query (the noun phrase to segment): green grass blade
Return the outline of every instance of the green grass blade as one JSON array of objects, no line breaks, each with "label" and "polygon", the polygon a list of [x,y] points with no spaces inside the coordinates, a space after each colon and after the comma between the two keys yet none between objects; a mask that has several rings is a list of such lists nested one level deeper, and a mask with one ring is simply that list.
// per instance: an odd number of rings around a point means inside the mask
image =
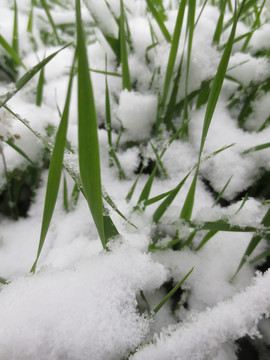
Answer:
[{"label": "green grass blade", "polygon": [[0,283],[6,285],[9,283],[7,280],[2,277],[0,277]]},{"label": "green grass blade", "polygon": [[69,208],[68,193],[67,183],[65,174],[62,175],[64,175],[63,178],[63,206],[65,211],[68,212],[69,212]]},{"label": "green grass blade", "polygon": [[13,30],[12,43],[12,47],[17,54],[19,54],[19,43],[18,26],[18,13],[17,4],[16,0],[14,0],[14,21]]},{"label": "green grass blade", "polygon": [[194,203],[195,195],[198,173],[202,155],[203,150],[207,135],[217,103],[226,73],[231,53],[235,35],[237,23],[243,7],[245,0],[244,0],[238,13],[238,15],[235,11],[234,17],[234,21],[232,29],[224,51],[217,70],[210,93],[205,114],[203,127],[197,168],[190,188],[188,194],[186,198],[181,212],[180,217],[186,220],[190,220],[192,213]]},{"label": "green grass blade", "polygon": [[216,206],[222,196],[229,184],[232,178],[232,176],[231,176],[228,181],[227,181],[225,185],[221,191],[218,195],[212,207],[212,208]]},{"label": "green grass blade", "polygon": [[217,46],[220,42],[220,40],[222,32],[223,27],[223,23],[225,12],[226,7],[227,3],[227,0],[222,0],[220,4],[220,15],[217,24],[215,32],[213,38],[213,44],[217,44]]},{"label": "green grass blade", "polygon": [[44,85],[45,81],[44,70],[44,66],[40,71],[37,87],[36,100],[36,104],[37,106],[41,106],[42,102],[43,94]]},{"label": "green grass blade", "polygon": [[247,154],[249,153],[258,151],[266,149],[270,147],[270,143],[266,143],[264,144],[258,145],[254,147],[252,147],[248,149],[241,153],[243,154]]},{"label": "green grass blade", "polygon": [[96,226],[104,249],[106,249],[106,244],[109,237],[113,236],[116,231],[110,234],[107,232],[105,237],[103,213],[102,191],[101,182],[99,154],[98,134],[97,129],[97,123],[94,98],[92,86],[89,71],[87,52],[84,36],[81,17],[80,0],[76,0],[76,15],[77,37],[78,78],[78,112],[79,164],[81,179],[85,196]]},{"label": "green grass blade", "polygon": [[56,40],[58,45],[60,45],[60,43],[61,43],[58,35],[57,30],[52,17],[48,6],[46,0],[40,0],[43,7],[45,11],[48,18],[49,22],[50,23]]},{"label": "green grass blade", "polygon": [[159,169],[163,174],[165,178],[168,178],[168,176],[165,168],[162,162],[161,158],[158,153],[156,148],[154,146],[152,142],[150,140],[150,144],[154,153],[156,157],[156,163]]},{"label": "green grass blade", "polygon": [[181,286],[189,276],[192,272],[194,270],[194,266],[184,277],[164,298],[160,303],[161,304],[157,305],[150,316],[151,319],[163,306],[172,296]]},{"label": "green grass blade", "polygon": [[162,14],[158,11],[154,5],[152,0],[146,0],[146,2],[150,11],[151,12],[159,27],[163,35],[167,42],[171,42],[171,36],[168,31],[164,23],[164,19],[162,16]]},{"label": "green grass blade", "polygon": [[27,31],[28,33],[32,33],[33,31],[33,13],[34,5],[34,1],[32,0],[31,2],[31,6],[28,20],[27,27]]},{"label": "green grass blade", "polygon": [[13,47],[9,45],[5,39],[4,39],[2,35],[0,35],[0,46],[2,46],[13,60],[19,65],[26,69],[26,66],[24,64],[21,60],[18,54],[14,49]]},{"label": "green grass blade", "polygon": [[[28,71],[15,83],[15,86],[13,90],[8,92],[5,94],[0,96],[0,108],[7,103],[8,99],[9,100],[35,76],[38,71],[39,71],[50,61],[60,52],[70,45],[71,44],[67,44],[59,50],[55,52],[43,60]],[[0,43],[1,41],[1,34],[0,36]]]},{"label": "green grass blade", "polygon": [[70,208],[74,209],[77,204],[79,197],[80,193],[80,189],[75,182],[72,192],[70,202]]},{"label": "green grass blade", "polygon": [[144,202],[146,200],[150,197],[149,196],[151,190],[155,175],[156,175],[157,170],[157,166],[155,166],[146,183],[142,191],[136,206],[135,209],[140,209],[141,207],[140,208],[141,203],[143,205],[142,209],[145,209]]},{"label": "green grass blade", "polygon": [[218,231],[216,230],[210,230],[203,238],[200,243],[196,248],[195,251],[197,251],[201,249],[212,237],[218,233]]},{"label": "green grass blade", "polygon": [[120,4],[121,4],[120,26],[120,46],[122,70],[122,89],[126,89],[131,92],[130,72],[129,71],[128,56],[126,44],[125,23],[125,16],[124,11],[123,0],[121,0]]},{"label": "green grass blade", "polygon": [[184,184],[186,180],[190,174],[190,171],[183,180],[172,190],[166,198],[160,205],[156,210],[153,216],[153,220],[156,224],[157,223],[166,211],[173,201],[180,190]]},{"label": "green grass blade", "polygon": [[89,68],[89,71],[100,74],[112,76],[117,77],[122,77],[122,74],[117,73],[113,72],[108,72],[107,70],[105,71],[95,69]]},{"label": "green grass blade", "polygon": [[200,12],[195,22],[194,27],[195,29],[197,25],[201,16],[206,5],[208,1],[209,0],[205,0],[202,7]]},{"label": "green grass blade", "polygon": [[239,208],[235,213],[235,214],[239,213],[244,206],[248,198],[248,193],[246,193],[241,204]]},{"label": "green grass blade", "polygon": [[255,264],[254,263],[270,256],[270,250],[267,250],[263,252],[258,255],[248,262],[251,264]]},{"label": "green grass blade", "polygon": [[60,182],[63,162],[66,139],[66,135],[67,131],[68,123],[69,110],[71,94],[73,75],[73,70],[71,70],[70,78],[68,88],[67,95],[62,118],[56,135],[55,143],[50,163],[46,192],[43,214],[42,224],[40,237],[37,255],[34,263],[31,269],[31,272],[35,272],[37,263],[41,253],[45,240],[50,224],[53,214],[59,189]]},{"label": "green grass blade", "polygon": [[180,3],[173,35],[171,46],[171,48],[167,65],[162,98],[162,108],[165,109],[166,104],[169,91],[171,84],[175,62],[177,54],[182,27],[186,4],[186,0],[182,0]]},{"label": "green grass blade", "polygon": [[29,158],[23,150],[22,150],[16,145],[14,143],[11,139],[7,140],[6,143],[16,151],[28,161],[32,164],[30,165],[36,166],[34,162]]},{"label": "green grass blade", "polygon": [[[232,282],[234,279],[241,269],[246,262],[248,258],[253,252],[262,239],[263,237],[263,232],[262,232],[258,234],[254,234],[250,241],[246,250],[235,273],[232,279]],[[261,223],[264,227],[269,227],[270,225],[270,208],[269,208],[264,217]]]},{"label": "green grass blade", "polygon": [[[197,224],[193,222],[189,221],[186,220],[190,227],[199,230],[213,230],[217,231],[234,232],[247,232],[265,234],[269,234],[270,230],[269,224],[268,227],[263,226],[261,227],[245,226],[231,225],[227,222],[225,220],[221,220],[213,222],[205,222],[204,224],[200,225]],[[254,236],[259,236],[261,240],[262,236],[260,235],[256,235]]]}]

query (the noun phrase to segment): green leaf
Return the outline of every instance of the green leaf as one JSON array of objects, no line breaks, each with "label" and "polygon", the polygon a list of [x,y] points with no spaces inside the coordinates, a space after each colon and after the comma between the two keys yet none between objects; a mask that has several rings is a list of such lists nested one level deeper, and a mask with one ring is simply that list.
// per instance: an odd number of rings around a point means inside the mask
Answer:
[{"label": "green leaf", "polygon": [[14,49],[15,48],[11,47],[3,37],[4,36],[0,35],[0,46],[2,46],[13,60],[19,65],[26,69],[26,67],[22,61],[21,60],[18,54]]},{"label": "green leaf", "polygon": [[9,139],[5,142],[16,151],[28,161],[32,164],[30,165],[36,166],[34,162],[30,159],[24,151],[16,145],[15,144],[11,139]]},{"label": "green leaf", "polygon": [[44,73],[44,66],[40,71],[40,73],[37,86],[36,103],[37,106],[41,106],[42,102],[43,92],[45,80]]},{"label": "green leaf", "polygon": [[168,31],[164,23],[164,19],[162,13],[156,9],[156,8],[154,5],[152,0],[146,0],[147,5],[158,25],[163,35],[167,42],[171,42],[171,36]]},{"label": "green leaf", "polygon": [[57,30],[52,17],[48,6],[46,0],[40,0],[43,7],[45,11],[48,18],[49,22],[50,23],[55,37],[58,45],[60,45],[60,43],[61,43],[58,35]]},{"label": "green leaf", "polygon": [[18,13],[17,4],[16,0],[14,0],[14,21],[13,30],[12,43],[12,47],[17,54],[19,54],[19,43],[18,26]]},{"label": "green leaf", "polygon": [[212,207],[212,208],[216,206],[222,196],[229,184],[232,178],[232,175],[228,180],[225,185],[221,191],[218,195]]},{"label": "green leaf", "polygon": [[263,143],[265,144],[258,145],[254,147],[252,147],[242,152],[242,154],[247,154],[253,152],[262,150],[266,149],[270,147],[270,143]]},{"label": "green leaf", "polygon": [[121,4],[120,26],[120,44],[121,54],[122,74],[122,89],[126,89],[131,92],[131,86],[129,69],[128,60],[128,56],[126,44],[125,25],[125,16],[124,11],[123,0],[121,0],[120,4]]},{"label": "green leaf", "polygon": [[197,251],[203,247],[212,237],[218,233],[218,231],[216,230],[210,230],[203,238],[200,243],[196,248],[195,250]]},{"label": "green leaf", "polygon": [[60,182],[62,169],[65,146],[66,140],[66,136],[68,124],[68,119],[70,102],[72,85],[73,75],[73,70],[71,70],[70,78],[68,88],[64,109],[60,124],[57,132],[54,146],[50,163],[46,192],[43,214],[41,231],[37,255],[34,263],[31,269],[31,272],[35,272],[37,263],[41,253],[45,240],[50,224],[53,214],[59,189]]},{"label": "green leaf", "polygon": [[[55,52],[43,60],[28,71],[15,83],[14,89],[10,91],[5,94],[0,96],[0,108],[7,103],[7,101],[11,99],[14,95],[26,85],[36,74],[39,71],[49,62],[60,52],[69,46],[71,44],[67,44],[59,50]],[[0,43],[1,41],[1,34],[0,36]]]},{"label": "green leaf", "polygon": [[151,319],[164,305],[172,296],[181,286],[189,276],[192,272],[194,270],[194,266],[183,278],[180,282],[176,284],[176,285],[164,298],[160,303],[161,304],[157,305],[150,316]]}]

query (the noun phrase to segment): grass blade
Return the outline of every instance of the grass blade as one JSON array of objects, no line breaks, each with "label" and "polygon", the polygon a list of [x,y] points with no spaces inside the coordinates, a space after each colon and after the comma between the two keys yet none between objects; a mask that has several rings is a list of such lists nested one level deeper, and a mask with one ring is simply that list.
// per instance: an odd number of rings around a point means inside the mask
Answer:
[{"label": "grass blade", "polygon": [[0,44],[6,51],[9,55],[17,64],[21,66],[26,70],[26,66],[24,64],[21,60],[18,54],[14,49],[15,48],[11,47],[3,37],[4,36],[0,35]]},{"label": "grass blade", "polygon": [[[16,82],[13,90],[8,92],[5,94],[0,96],[0,108],[7,103],[7,101],[11,99],[15,94],[29,82],[37,73],[39,71],[49,62],[60,52],[70,45],[71,44],[68,44],[63,47],[46,58],[36,65],[31,69],[28,71]],[[0,44],[1,42],[1,34],[0,36]]]},{"label": "grass blade", "polygon": [[63,205],[64,209],[67,213],[69,212],[69,208],[68,193],[67,183],[65,174],[62,175],[64,175],[63,178]]},{"label": "grass blade", "polygon": [[122,89],[126,89],[131,92],[131,86],[129,69],[128,60],[128,56],[126,44],[125,25],[125,16],[124,11],[123,0],[121,0],[120,4],[121,4],[120,25],[120,50],[121,54],[122,74]]},{"label": "grass blade", "polygon": [[223,27],[223,23],[225,11],[227,3],[227,0],[222,0],[220,4],[220,15],[217,24],[215,32],[213,38],[213,44],[219,44],[222,31]]},{"label": "grass blade", "polygon": [[37,106],[41,106],[42,102],[43,94],[44,85],[45,81],[44,70],[44,66],[40,71],[37,87],[36,100],[36,104]]},{"label": "grass blade", "polygon": [[48,6],[46,0],[40,0],[43,7],[45,11],[48,18],[49,22],[50,23],[56,40],[58,45],[62,44],[61,43],[60,40],[58,36],[57,30],[52,17]]},{"label": "grass blade", "polygon": [[182,27],[186,4],[186,0],[182,0],[180,3],[173,35],[172,41],[171,48],[167,65],[162,98],[162,109],[165,109],[166,104],[169,91],[173,74],[174,67],[177,54]]},{"label": "grass blade", "polygon": [[[216,231],[235,232],[252,232],[262,234],[266,234],[270,232],[270,226],[269,224],[268,227],[261,226],[263,227],[257,228],[259,227],[245,226],[231,225],[227,222],[223,220],[218,220],[220,221],[210,222],[205,222],[204,224],[200,225],[190,221],[187,221],[187,222],[191,228],[194,228],[198,230],[212,230]],[[262,236],[262,235],[254,235],[260,237],[261,240]],[[270,219],[270,213],[269,215],[269,221]],[[269,223],[270,224],[270,220]]]},{"label": "grass blade", "polygon": [[218,195],[213,205],[212,204],[212,208],[216,206],[222,196],[229,184],[232,178],[232,176],[231,176],[221,191]]},{"label": "grass blade", "polygon": [[27,154],[16,145],[14,143],[11,139],[7,140],[6,143],[16,151],[28,161],[32,164],[30,165],[36,166],[34,162],[27,156]]},{"label": "grass blade", "polygon": [[[236,276],[246,262],[248,258],[253,252],[262,239],[263,238],[263,234],[262,232],[258,234],[254,234],[250,241],[246,250],[235,273],[232,279],[232,282]],[[270,208],[269,208],[264,217],[261,223],[263,226],[268,227],[270,226]]]},{"label": "grass blade", "polygon": [[258,145],[254,147],[252,147],[248,149],[241,153],[243,154],[247,154],[253,152],[262,150],[266,149],[270,147],[270,143],[266,143],[264,144]]},{"label": "grass blade", "polygon": [[199,168],[201,160],[203,150],[207,135],[217,103],[225,76],[229,61],[235,36],[236,28],[241,12],[246,1],[244,0],[238,13],[237,13],[235,9],[233,28],[232,26],[231,32],[218,67],[216,75],[213,82],[209,97],[205,114],[203,128],[199,153],[198,165],[192,183],[185,201],[181,212],[180,217],[186,220],[190,220],[192,213],[194,203],[196,187],[197,180]]},{"label": "grass blade", "polygon": [[37,255],[34,263],[31,269],[31,272],[35,272],[37,263],[40,256],[51,221],[54,210],[59,189],[60,182],[62,169],[65,146],[66,140],[66,136],[68,124],[68,119],[70,102],[72,85],[73,75],[73,70],[71,70],[70,78],[68,88],[66,100],[63,113],[59,127],[56,136],[55,143],[50,163],[46,192],[43,214],[42,224],[40,237]]},{"label": "grass blade", "polygon": [[[76,15],[77,37],[78,78],[78,117],[79,159],[79,165],[82,184],[85,196],[99,234],[104,250],[108,239],[118,232],[109,220],[107,216],[103,216],[103,210],[102,193],[100,169],[97,123],[94,98],[92,86],[89,71],[87,53],[83,30],[81,17],[80,0],[76,0]],[[106,221],[106,233],[104,227],[104,221]]]},{"label": "grass blade", "polygon": [[167,42],[171,42],[171,36],[168,31],[164,23],[162,15],[155,7],[152,1],[153,0],[146,0],[148,7],[156,21],[163,35]]},{"label": "grass blade", "polygon": [[13,32],[12,43],[12,47],[17,54],[19,54],[19,44],[18,27],[18,13],[17,4],[16,0],[14,0],[14,19]]},{"label": "grass blade", "polygon": [[218,233],[218,231],[216,230],[210,230],[203,238],[200,243],[196,248],[195,251],[197,251],[201,249],[212,237]]},{"label": "grass blade", "polygon": [[155,307],[155,308],[150,316],[151,319],[162,307],[172,296],[181,286],[184,282],[187,279],[194,269],[194,266],[184,277],[172,290],[168,293],[160,303],[159,305]]}]

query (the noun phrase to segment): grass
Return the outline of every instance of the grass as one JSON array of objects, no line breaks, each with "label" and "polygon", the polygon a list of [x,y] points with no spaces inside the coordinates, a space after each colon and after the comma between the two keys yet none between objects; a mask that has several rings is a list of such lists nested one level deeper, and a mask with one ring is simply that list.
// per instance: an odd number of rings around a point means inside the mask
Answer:
[{"label": "grass", "polygon": [[[232,112],[239,127],[247,132],[248,120],[255,111],[255,102],[270,94],[270,78],[244,85],[238,79],[228,75],[229,63],[235,46],[242,40],[241,53],[248,52],[253,34],[263,26],[263,12],[265,0],[260,5],[254,0],[232,1],[211,1],[220,10],[211,45],[221,55],[214,77],[205,77],[195,89],[190,82],[194,64],[193,49],[197,29],[207,5],[207,1],[182,1],[174,8],[175,24],[172,32],[168,21],[170,14],[162,1],[146,0],[144,15],[148,20],[152,42],[145,51],[143,64],[151,74],[150,82],[142,86],[136,76],[133,62],[136,49],[129,18],[132,14],[124,0],[119,0],[119,13],[106,1],[107,7],[118,30],[118,37],[108,34],[102,20],[93,12],[95,26],[107,43],[105,58],[105,68],[91,68],[87,34],[90,25],[83,22],[81,12],[81,0],[76,0],[74,11],[76,15],[76,34],[72,43],[67,43],[60,37],[60,30],[52,15],[54,7],[71,10],[72,5],[54,1],[41,0],[40,5],[44,10],[53,36],[49,45],[58,48],[31,69],[27,69],[19,41],[19,13],[16,0],[14,0],[14,14],[11,44],[0,34],[1,57],[8,59],[10,73],[18,69],[25,74],[16,80],[15,84],[0,97],[0,105],[28,128],[51,153],[37,254],[31,269],[32,274],[37,271],[39,261],[54,214],[55,207],[63,179],[63,209],[70,215],[78,205],[80,192],[84,196],[104,251],[108,251],[115,238],[120,239],[125,227],[121,225],[118,230],[113,217],[117,214],[130,232],[141,230],[133,218],[151,218],[151,233],[148,246],[149,252],[172,252],[177,255],[185,248],[196,254],[216,239],[216,234],[233,233],[251,234],[247,246],[231,279],[231,283],[237,279],[239,271],[245,266],[252,266],[265,261],[269,268],[270,211],[268,194],[264,198],[256,197],[267,209],[260,225],[232,224],[229,215],[200,222],[193,218],[198,182],[203,177],[213,200],[212,208],[218,212],[225,202],[226,194],[235,179],[230,173],[224,178],[219,191],[213,190],[201,168],[203,162],[220,161],[217,155],[234,145],[223,146],[209,154],[205,154],[205,146],[220,97],[229,82],[234,83],[236,91],[229,98],[223,97],[227,103],[227,110]],[[16,105],[9,106],[9,101],[30,84],[34,76],[38,74],[35,103],[38,108],[43,109],[44,103],[43,94],[48,84],[46,65],[68,47],[73,50],[74,58],[70,71],[68,87],[63,112],[58,108],[61,118],[53,144],[16,112]],[[157,122],[152,126],[148,139],[125,140],[125,128],[117,123],[117,108],[119,104],[120,91],[136,92],[158,96]],[[189,169],[172,179],[166,157],[173,149],[173,143],[191,144],[193,140],[189,130],[191,125],[195,128],[193,115],[200,111],[203,117],[197,160],[190,164]],[[105,191],[102,185],[101,146],[99,137],[102,131],[106,131],[108,161],[111,173],[115,171],[119,184],[129,184],[128,194],[122,198],[125,203],[127,214],[121,211],[116,200]],[[72,101],[72,86],[74,76],[77,80],[78,150],[73,149],[67,140],[69,111]],[[193,271],[194,267],[170,290],[166,289],[166,296],[151,312],[147,298],[141,290],[141,296],[152,319],[169,299],[174,302],[180,291],[185,291],[182,285]],[[1,146],[1,153],[6,181],[6,193],[14,221],[19,219],[18,207],[4,151]],[[16,138],[0,138],[4,145],[11,147],[19,157],[34,168],[41,167],[16,142]],[[138,150],[140,162],[131,176],[126,170],[120,156],[132,148]],[[270,143],[262,142],[239,153],[239,159],[249,159],[254,155],[269,151]],[[100,83],[104,84],[103,111],[92,84],[93,74],[100,77]],[[31,1],[27,30],[32,35],[35,24],[35,1]],[[167,224],[164,215],[168,215],[173,204],[178,209],[178,221]],[[232,216],[244,214],[245,206],[249,199],[245,188],[244,199],[238,198],[240,205]],[[79,170],[75,169],[67,159],[68,150],[78,154]],[[157,59],[163,46],[169,48],[163,70]],[[268,114],[262,123],[256,128],[257,133],[263,133],[268,127],[270,122]],[[237,26],[241,20],[249,29],[245,34],[237,37]],[[263,241],[266,248],[258,254],[253,253]],[[73,190],[69,189],[68,175],[74,180]],[[189,230],[182,236],[180,223]],[[156,192],[157,185],[163,183],[163,191]],[[8,284],[8,279],[0,278],[1,284]],[[115,69],[108,71],[107,62]],[[234,200],[227,200],[227,206],[233,204]],[[161,243],[164,237],[170,238],[166,243]],[[270,57],[267,51],[259,56]],[[174,184],[168,188],[169,180]]]}]

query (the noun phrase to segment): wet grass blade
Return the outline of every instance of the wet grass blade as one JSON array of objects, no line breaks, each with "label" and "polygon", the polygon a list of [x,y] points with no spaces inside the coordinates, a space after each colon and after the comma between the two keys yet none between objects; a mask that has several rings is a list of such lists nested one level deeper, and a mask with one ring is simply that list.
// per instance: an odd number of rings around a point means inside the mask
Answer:
[{"label": "wet grass blade", "polygon": [[198,163],[196,171],[190,188],[188,194],[186,198],[181,212],[180,217],[186,220],[190,220],[192,214],[195,196],[198,173],[204,146],[208,132],[217,103],[221,90],[222,86],[226,73],[231,53],[238,21],[245,2],[245,0],[242,3],[242,4],[238,13],[235,11],[234,17],[234,21],[232,29],[217,70],[210,93],[205,114],[200,146]]},{"label": "wet grass blade", "polygon": [[181,34],[186,4],[186,0],[184,0],[180,2],[180,3],[173,35],[171,46],[171,48],[167,65],[162,98],[162,109],[165,109],[166,104],[169,91],[171,84],[175,62],[178,50],[179,42]]},{"label": "wet grass blade", "polygon": [[5,39],[4,39],[2,35],[0,35],[0,46],[1,46],[5,49],[8,54],[17,64],[21,66],[25,69],[26,69],[26,67],[20,58],[18,54],[14,49],[13,47],[9,45]]},{"label": "wet grass blade", "polygon": [[14,21],[13,30],[12,43],[12,47],[17,54],[19,54],[19,43],[18,26],[18,13],[17,4],[16,0],[14,0]]},{"label": "wet grass blade", "polygon": [[[246,262],[248,258],[253,252],[264,236],[265,230],[262,230],[261,233],[255,234],[253,236],[250,241],[246,250],[234,275],[232,279],[232,282]],[[263,227],[269,227],[270,225],[270,208],[269,208],[264,217],[261,223]]]},{"label": "wet grass blade", "polygon": [[232,176],[231,176],[221,191],[218,195],[212,207],[212,208],[216,206],[222,196],[229,184],[232,178]]},{"label": "wet grass blade", "polygon": [[122,89],[126,89],[131,92],[130,72],[129,71],[128,56],[126,43],[125,24],[125,16],[124,9],[123,0],[121,0],[120,4],[121,4],[120,25],[120,50],[121,54],[122,74]]},{"label": "wet grass blade", "polygon": [[16,145],[15,144],[11,139],[7,140],[6,143],[16,151],[28,161],[32,164],[30,165],[36,166],[34,162],[30,159],[24,151]]},{"label": "wet grass blade", "polygon": [[159,27],[163,35],[167,42],[171,42],[171,36],[168,31],[164,23],[164,19],[161,13],[158,11],[154,5],[152,0],[146,0],[146,2],[150,11],[151,12]]},{"label": "wet grass blade", "polygon": [[197,251],[201,249],[212,237],[218,233],[218,231],[216,230],[210,230],[203,238],[200,243],[196,248],[195,251]]},{"label": "wet grass blade", "polygon": [[73,70],[71,70],[70,78],[68,88],[63,114],[61,120],[56,136],[55,143],[52,154],[49,169],[44,207],[43,214],[41,230],[40,239],[36,259],[31,269],[31,272],[35,272],[38,260],[40,256],[43,247],[53,214],[56,202],[59,189],[60,182],[62,170],[65,146],[66,142],[66,136],[68,124],[69,109],[70,103],[72,85],[73,75]]},{"label": "wet grass blade", "polygon": [[258,145],[254,147],[252,147],[248,149],[243,152],[242,153],[242,154],[246,154],[262,150],[266,149],[270,147],[270,143],[266,143],[264,144]]},{"label": "wet grass blade", "polygon": [[46,0],[40,0],[43,8],[44,8],[45,11],[48,18],[49,22],[50,23],[56,40],[58,45],[60,45],[61,42],[60,41],[55,24],[52,17],[48,6]]},{"label": "wet grass blade", "polygon": [[[9,100],[20,90],[49,62],[60,52],[70,45],[71,44],[67,44],[59,50],[47,57],[24,74],[15,84],[14,89],[13,89],[5,94],[0,96],[0,108],[7,103],[8,99]],[[0,36],[0,43],[1,41],[1,34]]]},{"label": "wet grass blade", "polygon": [[181,286],[189,276],[192,272],[194,270],[194,266],[184,277],[164,298],[160,303],[161,304],[157,305],[150,316],[151,319],[163,306],[173,295]]},{"label": "wet grass blade", "polygon": [[173,189],[162,203],[158,207],[153,215],[153,220],[156,224],[157,223],[166,211],[173,201],[180,190],[184,184],[186,180],[190,174],[190,171],[183,180]]},{"label": "wet grass blade", "polygon": [[37,87],[36,100],[36,104],[37,106],[41,106],[42,102],[43,94],[44,85],[45,81],[44,70],[44,66],[40,71]]},{"label": "wet grass blade", "polygon": [[[100,167],[99,154],[99,149],[96,112],[93,91],[89,71],[87,52],[84,36],[81,17],[80,0],[76,0],[76,16],[77,38],[78,79],[78,112],[79,164],[81,179],[85,196],[96,226],[104,249],[106,249],[106,244],[109,238],[119,232],[112,225],[112,221],[103,215],[103,210],[102,193]],[[106,235],[104,228],[104,220],[110,222],[106,222]]]}]

